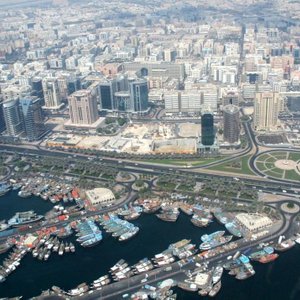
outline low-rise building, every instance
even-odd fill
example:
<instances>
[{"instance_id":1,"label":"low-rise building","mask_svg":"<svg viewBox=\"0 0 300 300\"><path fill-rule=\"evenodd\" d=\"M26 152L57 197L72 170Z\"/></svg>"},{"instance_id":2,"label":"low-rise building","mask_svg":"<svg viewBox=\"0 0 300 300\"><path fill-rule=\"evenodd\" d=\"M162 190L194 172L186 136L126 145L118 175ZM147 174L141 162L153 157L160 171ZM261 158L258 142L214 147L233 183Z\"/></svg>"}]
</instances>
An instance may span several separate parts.
<instances>
[{"instance_id":1,"label":"low-rise building","mask_svg":"<svg viewBox=\"0 0 300 300\"><path fill-rule=\"evenodd\" d=\"M88 200L89 200L92 205L106 205L111 204L115 201L115 197L112 191L106 188L94 188L96 189L86 191L86 195Z\"/></svg>"},{"instance_id":2,"label":"low-rise building","mask_svg":"<svg viewBox=\"0 0 300 300\"><path fill-rule=\"evenodd\" d=\"M272 225L272 220L268 217L264 215L256 213L241 213L235 216L237 221L243 228L252 233L255 232L259 231L268 227Z\"/></svg>"}]
</instances>

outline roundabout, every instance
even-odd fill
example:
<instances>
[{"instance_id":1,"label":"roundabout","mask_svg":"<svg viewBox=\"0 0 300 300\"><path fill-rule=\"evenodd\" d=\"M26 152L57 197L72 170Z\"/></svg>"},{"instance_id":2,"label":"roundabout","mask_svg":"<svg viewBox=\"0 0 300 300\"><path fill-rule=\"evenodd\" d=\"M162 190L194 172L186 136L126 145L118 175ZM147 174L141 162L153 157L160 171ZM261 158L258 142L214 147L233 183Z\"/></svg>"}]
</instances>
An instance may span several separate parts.
<instances>
[{"instance_id":1,"label":"roundabout","mask_svg":"<svg viewBox=\"0 0 300 300\"><path fill-rule=\"evenodd\" d=\"M271 151L262 153L257 156L255 160L255 165L258 170L266 176L285 180L289 180L300 181L300 152L292 151L280 151Z\"/></svg>"},{"instance_id":2,"label":"roundabout","mask_svg":"<svg viewBox=\"0 0 300 300\"><path fill-rule=\"evenodd\" d=\"M282 204L281 204L280 208L283 212L291 214L295 214L299 213L300 209L299 205L297 204L292 203L294 202L286 202Z\"/></svg>"}]
</instances>

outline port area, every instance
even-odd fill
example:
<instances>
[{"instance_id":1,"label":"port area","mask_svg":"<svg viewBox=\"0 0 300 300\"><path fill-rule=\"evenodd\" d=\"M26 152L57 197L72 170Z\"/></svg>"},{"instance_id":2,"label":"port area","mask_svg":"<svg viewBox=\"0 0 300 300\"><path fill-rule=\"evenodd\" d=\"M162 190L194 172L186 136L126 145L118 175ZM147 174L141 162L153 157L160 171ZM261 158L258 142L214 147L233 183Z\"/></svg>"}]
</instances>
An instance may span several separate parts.
<instances>
[{"instance_id":1,"label":"port area","mask_svg":"<svg viewBox=\"0 0 300 300\"><path fill-rule=\"evenodd\" d=\"M195 227L207 227L210 223L215 221L222 224L231 235L217 241L220 244L210 244L208 249L204 248L205 241L199 245L192 245L177 254L172 253L165 256L162 263L150 256L146 268L140 261L141 267L127 266L116 273L108 274L109 280L97 281L86 283L67 291L55 287L43 293L41 297L56 296L90 299L120 299L125 294L134 294L140 291L149 290L149 285L158 286L162 281L172 280L170 287L175 285L189 289L199 288L203 294L212 292L216 293L220 286L212 283L214 270L219 266L223 266L229 259L236 263L236 256L241 256L242 269L232 272L238 279L245 279L255 274L251 265L247 260L248 252L259 251L262 244L271 245L278 252L288 250L300 227L296 227L297 208L300 200L290 194L282 193L283 199L272 199L266 202L257 197L261 192L242 193L242 186L237 179L226 182L226 185L239 187L239 192L227 195L225 200L221 198L222 192L209 194L209 190L215 190L218 181L213 185L208 182L192 181L183 183L183 178L173 182L167 180L170 176L151 173L123 171L122 161L118 161L118 168L110 169L92 170L83 182L79 180L83 174L73 162L64 167L73 172L60 176L56 173L50 174L38 173L29 177L22 173L2 185L2 193L16 193L22 198L35 199L53 206L51 212L44 215L30 211L19 213L1 224L0 241L0 252L13 249L0 267L0 282L4 282L21 264L23 257L28 253L40 260L47 261L50 255L70 255L80 247L92 247L102 241L102 233L109 235L121 243L143 233L143 230L129 221L137 219L141 214L155 214L156 222L177 222L179 215L183 213L189 216L189 220ZM76 237L73 243L61 239L75 233ZM262 263L270 261L278 256L264 256ZM204 189L205 196L199 194L193 187ZM62 166L58 165L54 167L61 171ZM160 292L163 288L153 287ZM273 188L265 188L269 193ZM120 179L116 187L116 178ZM55 171L51 164L51 172Z\"/></svg>"},{"instance_id":2,"label":"port area","mask_svg":"<svg viewBox=\"0 0 300 300\"><path fill-rule=\"evenodd\" d=\"M26 227L24 234L14 241L15 247L2 269L3 280L19 266L22 258L31 250L33 256L46 261L52 253L56 252L60 255L75 251L75 246L60 240L64 235L72 234L72 230L76 230L77 242L84 247L93 246L102 240L102 234L100 228L118 239L122 236L128 239L134 236L139 231L128 220L137 218L142 213L156 213L157 222L176 222L179 214L184 213L189 216L193 215L189 220L197 227L207 227L209 222L216 221L224 225L229 232L237 236L240 230L243 236L231 241L211 247L206 251L201 251L191 248L193 250L181 260L180 253L176 258L171 255L166 258L162 266L156 261L155 267L147 270L134 273L132 267L127 267L119 273L111 276L115 282L102 285L96 283L92 286L85 285L66 292L56 287L42 295L47 298L46 294L65 297L69 296L90 299L100 298L105 299L119 299L123 294L134 293L141 289L144 289L145 283L156 285L163 280L172 279L172 286L177 284L181 286L195 284L197 276L204 274L207 278L211 277L212 268L225 264L229 257L234 257L237 252L255 251L262 243L275 244L277 239L285 234L285 239L292 236L291 230L293 222L296 215L289 212L282 211L280 203L269 203L270 207L278 209L279 216L270 218L265 215L257 213L229 212L222 211L217 207L208 207L198 204L189 204L184 200L178 200L182 195L173 196L166 200L155 199L151 200L131 200L131 206L118 208L112 207L106 207L106 213L98 211L88 211L84 215L76 214L75 221L69 213L69 218L61 220L51 226L39 223L32 223ZM201 292L206 292L210 287L210 280L201 284ZM17 218L36 218L35 214L31 212L23 216ZM36 240L31 240L35 235L29 232L38 233ZM236 222L236 227L228 227L232 222ZM60 208L56 211L60 216ZM122 272L127 269L126 275ZM189 252L184 250L181 254ZM201 203L206 203L203 198ZM255 223L256 229L252 228Z\"/></svg>"},{"instance_id":3,"label":"port area","mask_svg":"<svg viewBox=\"0 0 300 300\"><path fill-rule=\"evenodd\" d=\"M239 271L234 268L228 268L230 275L234 275L239 280L247 279L255 274L247 254L260 252L264 249L265 251L273 253L275 248L278 252L287 250L296 244L294 241L300 235L287 236L291 232L289 223L282 220L269 228L268 233L261 238L257 239L249 238L241 238L226 244L207 251L195 251L194 255L188 256L184 258L147 271L139 274L133 275L113 283L91 289L85 286L85 290L74 295L74 299L120 299L138 295L152 295L154 291L158 295L163 294L175 286L190 291L199 291L200 295L207 293L214 295L219 291L221 283L221 275L217 282L214 282L215 274L216 269L224 267L239 262ZM53 291L53 289L44 292L38 299L49 299L52 295L64 297L70 294L60 289ZM189 240L183 240L169 246L169 250L186 246ZM290 242L289 246L284 250L280 246L283 240ZM266 256L273 255L272 259L278 258L278 254L269 254L265 253ZM165 281L167 286L160 287ZM148 298L136 298L131 299L146 299ZM167 250L162 253L169 253ZM286 236L280 235L284 233ZM124 265L125 270L127 265ZM246 268L246 273L243 268Z\"/></svg>"},{"instance_id":4,"label":"port area","mask_svg":"<svg viewBox=\"0 0 300 300\"><path fill-rule=\"evenodd\" d=\"M255 250L260 243L249 243L249 241L241 240L237 248L230 250L221 254L216 254L216 255L206 259L201 259L196 255L187 260L175 262L167 266L162 267L146 273L148 275L142 274L117 282L116 282L104 287L100 290L96 290L84 295L82 295L75 299L96 299L100 297L100 299L121 299L123 294L133 294L143 288L146 284L148 285L157 286L159 282L172 278L173 282L173 286L176 286L179 282L194 283L195 276L198 274L209 274L211 269L219 265L226 264L228 256L233 256L238 250L241 252L252 246ZM206 284L202 285L201 288L204 289L209 285L209 279Z\"/></svg>"}]
</instances>

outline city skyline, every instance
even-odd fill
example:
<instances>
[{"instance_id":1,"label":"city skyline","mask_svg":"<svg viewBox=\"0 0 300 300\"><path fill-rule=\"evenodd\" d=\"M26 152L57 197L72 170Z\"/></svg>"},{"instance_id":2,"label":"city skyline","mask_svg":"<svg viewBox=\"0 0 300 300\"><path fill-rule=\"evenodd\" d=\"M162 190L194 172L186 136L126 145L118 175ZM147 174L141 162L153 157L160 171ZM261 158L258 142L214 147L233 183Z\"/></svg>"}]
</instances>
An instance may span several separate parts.
<instances>
[{"instance_id":1,"label":"city skyline","mask_svg":"<svg viewBox=\"0 0 300 300\"><path fill-rule=\"evenodd\" d=\"M102 0L96 1L62 0L0 1L0 298L15 299L133 299L192 300L207 296L238 300L268 299L279 300L299 298L300 192L300 1L278 0L187 0L183 2L171 0ZM263 268L257 264L270 264Z\"/></svg>"}]
</instances>

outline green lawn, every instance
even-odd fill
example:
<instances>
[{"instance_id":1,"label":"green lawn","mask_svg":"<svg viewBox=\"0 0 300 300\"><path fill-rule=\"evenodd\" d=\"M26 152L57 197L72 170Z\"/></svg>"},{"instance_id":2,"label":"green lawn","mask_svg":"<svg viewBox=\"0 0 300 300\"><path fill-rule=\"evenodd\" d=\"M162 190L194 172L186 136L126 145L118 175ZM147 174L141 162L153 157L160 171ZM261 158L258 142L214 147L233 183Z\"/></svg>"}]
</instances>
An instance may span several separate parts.
<instances>
[{"instance_id":1,"label":"green lawn","mask_svg":"<svg viewBox=\"0 0 300 300\"><path fill-rule=\"evenodd\" d=\"M300 180L300 176L296 171L292 170L287 170L283 179L282 177L285 171L275 167L275 160L276 162L275 156L277 160L282 159L286 159L286 158L294 161L299 161L300 159L300 153L290 152L288 154L288 158L287 157L287 152L277 151L279 152L272 152L268 154L264 154L258 157L257 160L256 164L257 168L265 174L269 176L281 179L292 180ZM271 155L275 157L273 157L269 156Z\"/></svg>"},{"instance_id":2,"label":"green lawn","mask_svg":"<svg viewBox=\"0 0 300 300\"><path fill-rule=\"evenodd\" d=\"M270 157L268 154L262 154L264 155L260 155L257 159L257 160L262 161L264 161Z\"/></svg>"},{"instance_id":3,"label":"green lawn","mask_svg":"<svg viewBox=\"0 0 300 300\"><path fill-rule=\"evenodd\" d=\"M258 169L262 171L266 169L265 164L262 162L256 162L256 165Z\"/></svg>"},{"instance_id":4,"label":"green lawn","mask_svg":"<svg viewBox=\"0 0 300 300\"><path fill-rule=\"evenodd\" d=\"M250 154L239 159L234 160L227 162L208 168L208 169L221 171L234 173L241 174L255 175L249 167L248 165L248 161L251 156ZM234 164L236 163L240 164L240 167L235 167Z\"/></svg>"},{"instance_id":5,"label":"green lawn","mask_svg":"<svg viewBox=\"0 0 300 300\"><path fill-rule=\"evenodd\" d=\"M278 159L285 159L286 157L286 152L278 151L279 152L275 151L277 152L269 152L271 153L267 154L275 157Z\"/></svg>"},{"instance_id":6,"label":"green lawn","mask_svg":"<svg viewBox=\"0 0 300 300\"><path fill-rule=\"evenodd\" d=\"M269 156L265 161L265 163L272 163L272 164L279 159L277 159L277 158Z\"/></svg>"},{"instance_id":7,"label":"green lawn","mask_svg":"<svg viewBox=\"0 0 300 300\"><path fill-rule=\"evenodd\" d=\"M189 192L193 192L194 190L194 186L187 185L183 184L180 184L177 188L177 190Z\"/></svg>"},{"instance_id":8,"label":"green lawn","mask_svg":"<svg viewBox=\"0 0 300 300\"><path fill-rule=\"evenodd\" d=\"M282 174L277 173L271 170L267 170L269 171L264 171L264 175L265 174L272 177L278 178L282 178Z\"/></svg>"},{"instance_id":9,"label":"green lawn","mask_svg":"<svg viewBox=\"0 0 300 300\"><path fill-rule=\"evenodd\" d=\"M170 190L174 190L176 186L176 184L171 182L162 182L158 181L157 183L158 187L159 187Z\"/></svg>"},{"instance_id":10,"label":"green lawn","mask_svg":"<svg viewBox=\"0 0 300 300\"><path fill-rule=\"evenodd\" d=\"M216 191L208 188L205 189L200 191L199 190L199 194L202 196L215 196Z\"/></svg>"},{"instance_id":11,"label":"green lawn","mask_svg":"<svg viewBox=\"0 0 300 300\"><path fill-rule=\"evenodd\" d=\"M300 175L293 170L287 170L285 174L285 179L291 180L295 180L300 181Z\"/></svg>"},{"instance_id":12,"label":"green lawn","mask_svg":"<svg viewBox=\"0 0 300 300\"><path fill-rule=\"evenodd\" d=\"M275 167L275 166L274 162L265 162L264 165L266 169L271 169Z\"/></svg>"},{"instance_id":13,"label":"green lawn","mask_svg":"<svg viewBox=\"0 0 300 300\"><path fill-rule=\"evenodd\" d=\"M289 155L288 159L296 161L296 162L300 160L300 153L298 153L290 152Z\"/></svg>"}]
</instances>

